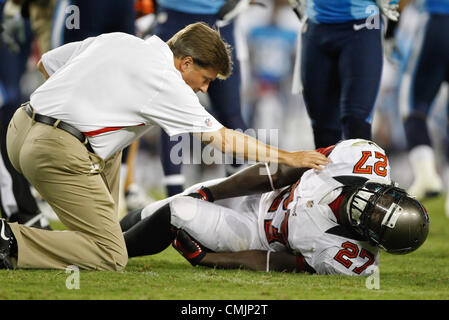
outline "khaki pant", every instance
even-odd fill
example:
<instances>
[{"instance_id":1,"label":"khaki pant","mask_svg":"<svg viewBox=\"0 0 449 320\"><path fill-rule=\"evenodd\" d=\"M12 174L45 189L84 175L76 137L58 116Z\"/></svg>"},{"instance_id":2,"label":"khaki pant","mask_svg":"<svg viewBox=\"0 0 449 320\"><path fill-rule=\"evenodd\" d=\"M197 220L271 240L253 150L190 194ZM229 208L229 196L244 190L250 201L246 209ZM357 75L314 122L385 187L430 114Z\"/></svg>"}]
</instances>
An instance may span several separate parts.
<instances>
[{"instance_id":1,"label":"khaki pant","mask_svg":"<svg viewBox=\"0 0 449 320\"><path fill-rule=\"evenodd\" d=\"M18 108L9 125L7 135L7 150L13 166L27 178L53 209L68 231L50 231L27 227L17 224L10 224L18 245L17 268L41 268L64 269L69 265L75 265L83 269L98 270L119 270L125 267L128 259L126 247L118 219L119 172L121 161L121 151L106 161L89 152L81 142L68 133L60 129L34 121L25 112L22 108Z\"/></svg>"}]
</instances>

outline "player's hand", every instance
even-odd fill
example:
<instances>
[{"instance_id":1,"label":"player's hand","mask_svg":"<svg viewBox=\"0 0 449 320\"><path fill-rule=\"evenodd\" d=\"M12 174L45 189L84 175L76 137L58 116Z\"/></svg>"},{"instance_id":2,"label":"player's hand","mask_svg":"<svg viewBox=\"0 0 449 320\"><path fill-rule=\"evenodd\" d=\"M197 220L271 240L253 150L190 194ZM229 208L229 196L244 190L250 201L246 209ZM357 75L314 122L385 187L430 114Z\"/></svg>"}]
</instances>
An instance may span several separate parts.
<instances>
[{"instance_id":1,"label":"player's hand","mask_svg":"<svg viewBox=\"0 0 449 320\"><path fill-rule=\"evenodd\" d=\"M311 168L319 170L323 170L323 166L327 165L330 161L326 156L318 152L314 151L298 151L296 152L291 152L286 162L286 164L292 167L298 167Z\"/></svg>"},{"instance_id":2,"label":"player's hand","mask_svg":"<svg viewBox=\"0 0 449 320\"><path fill-rule=\"evenodd\" d=\"M206 187L203 187L201 188L195 192L191 193L186 196L188 196L206 201L210 202L214 202L214 198L210 190Z\"/></svg>"},{"instance_id":3,"label":"player's hand","mask_svg":"<svg viewBox=\"0 0 449 320\"><path fill-rule=\"evenodd\" d=\"M397 42L395 38L384 39L384 51L386 59L394 66L398 66L403 59L404 58L397 44Z\"/></svg>"},{"instance_id":4,"label":"player's hand","mask_svg":"<svg viewBox=\"0 0 449 320\"><path fill-rule=\"evenodd\" d=\"M3 25L3 31L1 34L1 38L2 40L10 50L13 53L17 54L21 52L21 47L25 42L26 38L25 29L25 21L21 16L17 15L17 16L5 18Z\"/></svg>"},{"instance_id":5,"label":"player's hand","mask_svg":"<svg viewBox=\"0 0 449 320\"><path fill-rule=\"evenodd\" d=\"M399 7L398 2L399 4L399 0L376 0L376 2L382 13L389 19L393 21L398 21L400 13L398 12Z\"/></svg>"},{"instance_id":6,"label":"player's hand","mask_svg":"<svg viewBox=\"0 0 449 320\"><path fill-rule=\"evenodd\" d=\"M265 7L265 4L254 0L226 0L223 6L218 10L217 17L216 26L221 28L228 24L241 13L242 13L248 9L250 5L257 5Z\"/></svg>"},{"instance_id":7,"label":"player's hand","mask_svg":"<svg viewBox=\"0 0 449 320\"><path fill-rule=\"evenodd\" d=\"M288 0L289 3L295 13L299 19L299 20L303 20L302 19L305 14L306 8L306 0Z\"/></svg>"},{"instance_id":8,"label":"player's hand","mask_svg":"<svg viewBox=\"0 0 449 320\"><path fill-rule=\"evenodd\" d=\"M219 10L217 14L217 26L222 27L226 25L233 19L242 12L243 12L249 7L251 0L227 0L224 4Z\"/></svg>"}]
</instances>

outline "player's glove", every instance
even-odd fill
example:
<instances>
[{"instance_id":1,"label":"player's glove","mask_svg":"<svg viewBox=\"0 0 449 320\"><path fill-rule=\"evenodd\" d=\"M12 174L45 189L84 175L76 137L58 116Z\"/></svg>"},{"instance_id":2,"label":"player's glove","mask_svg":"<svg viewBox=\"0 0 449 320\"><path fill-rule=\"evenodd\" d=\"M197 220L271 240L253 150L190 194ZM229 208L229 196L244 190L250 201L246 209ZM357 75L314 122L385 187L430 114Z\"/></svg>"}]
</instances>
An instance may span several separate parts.
<instances>
[{"instance_id":1,"label":"player's glove","mask_svg":"<svg viewBox=\"0 0 449 320\"><path fill-rule=\"evenodd\" d=\"M249 8L250 5L255 5L266 6L262 3L259 3L253 0L227 0L224 4L219 10L217 14L217 18L216 27L223 27L230 23L230 21Z\"/></svg>"},{"instance_id":2,"label":"player's glove","mask_svg":"<svg viewBox=\"0 0 449 320\"><path fill-rule=\"evenodd\" d=\"M3 31L1 34L1 39L5 44L13 53L17 54L21 51L21 47L25 42L26 38L25 29L25 20L19 15L12 17L5 17L4 22L2 27Z\"/></svg>"},{"instance_id":3,"label":"player's glove","mask_svg":"<svg viewBox=\"0 0 449 320\"><path fill-rule=\"evenodd\" d=\"M382 13L389 19L393 21L398 21L400 13L399 14L398 8L399 10L399 6L398 4L399 0L376 0L376 2Z\"/></svg>"},{"instance_id":4,"label":"player's glove","mask_svg":"<svg viewBox=\"0 0 449 320\"><path fill-rule=\"evenodd\" d=\"M396 30L398 26L398 22L392 21L388 21L384 38L384 48L385 56L389 62L393 65L397 65L403 60L403 56L401 51L397 43L395 35Z\"/></svg>"},{"instance_id":5,"label":"player's glove","mask_svg":"<svg viewBox=\"0 0 449 320\"><path fill-rule=\"evenodd\" d=\"M214 198L210 190L206 187L203 187L195 192L194 192L187 195L188 196L206 201L210 202L214 202Z\"/></svg>"},{"instance_id":6,"label":"player's glove","mask_svg":"<svg viewBox=\"0 0 449 320\"><path fill-rule=\"evenodd\" d=\"M172 243L172 246L187 260L194 266L195 266L202 260L206 253L198 243L190 238L190 237L185 231L181 230L177 230L176 236Z\"/></svg>"},{"instance_id":7,"label":"player's glove","mask_svg":"<svg viewBox=\"0 0 449 320\"><path fill-rule=\"evenodd\" d=\"M294 12L297 16L299 20L302 20L303 16L304 18L306 7L306 0L288 0L288 1Z\"/></svg>"}]
</instances>

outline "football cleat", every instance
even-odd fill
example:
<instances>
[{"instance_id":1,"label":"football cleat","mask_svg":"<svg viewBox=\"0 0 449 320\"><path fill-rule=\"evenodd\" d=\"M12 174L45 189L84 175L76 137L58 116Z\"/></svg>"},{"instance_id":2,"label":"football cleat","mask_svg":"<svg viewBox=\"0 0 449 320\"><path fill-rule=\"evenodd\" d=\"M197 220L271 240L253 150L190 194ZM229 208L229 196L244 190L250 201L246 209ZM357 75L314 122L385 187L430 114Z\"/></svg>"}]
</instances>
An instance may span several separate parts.
<instances>
[{"instance_id":1,"label":"football cleat","mask_svg":"<svg viewBox=\"0 0 449 320\"><path fill-rule=\"evenodd\" d=\"M175 238L172 243L172 246L187 260L195 267L202 259L206 253L198 243L190 238L190 237L186 232L182 230L178 230Z\"/></svg>"},{"instance_id":2,"label":"football cleat","mask_svg":"<svg viewBox=\"0 0 449 320\"><path fill-rule=\"evenodd\" d=\"M125 198L127 210L128 212L144 208L146 206L155 201L155 200L148 195L146 193L140 186L134 183L130 185L125 193Z\"/></svg>"},{"instance_id":3,"label":"football cleat","mask_svg":"<svg viewBox=\"0 0 449 320\"><path fill-rule=\"evenodd\" d=\"M424 176L422 175L414 180L412 184L407 191L410 194L416 197L420 201L424 199L439 196L443 191L443 183L441 179L437 174L431 172L427 172L430 174Z\"/></svg>"},{"instance_id":4,"label":"football cleat","mask_svg":"<svg viewBox=\"0 0 449 320\"><path fill-rule=\"evenodd\" d=\"M409 159L412 166L414 177L414 181L407 191L411 195L415 196L420 201L424 199L440 195L443 191L444 187L443 182L437 171L434 152L430 146L422 145L412 149L409 154Z\"/></svg>"},{"instance_id":5,"label":"football cleat","mask_svg":"<svg viewBox=\"0 0 449 320\"><path fill-rule=\"evenodd\" d=\"M11 229L5 219L0 219L0 269L14 269L13 263L11 258L17 258L17 244Z\"/></svg>"}]
</instances>

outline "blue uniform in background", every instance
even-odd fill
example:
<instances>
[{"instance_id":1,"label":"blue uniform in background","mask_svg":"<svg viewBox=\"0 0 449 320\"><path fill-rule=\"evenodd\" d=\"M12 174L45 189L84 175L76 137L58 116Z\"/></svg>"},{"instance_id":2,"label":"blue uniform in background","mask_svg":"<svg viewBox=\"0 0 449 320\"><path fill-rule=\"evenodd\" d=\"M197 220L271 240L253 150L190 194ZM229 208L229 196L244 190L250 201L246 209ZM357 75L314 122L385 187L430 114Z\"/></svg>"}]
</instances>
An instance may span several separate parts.
<instances>
[{"instance_id":1,"label":"blue uniform in background","mask_svg":"<svg viewBox=\"0 0 449 320\"><path fill-rule=\"evenodd\" d=\"M366 0L308 0L306 10L308 18L302 30L301 69L301 78L303 85L303 96L308 113L311 119L316 149L337 143L341 139L361 138L371 140L371 123L374 106L379 90L382 70L383 56L381 33L382 24L378 8L374 1Z\"/></svg>"},{"instance_id":2,"label":"blue uniform in background","mask_svg":"<svg viewBox=\"0 0 449 320\"><path fill-rule=\"evenodd\" d=\"M373 0L307 0L306 14L310 20L316 23L340 23L355 20L365 19L375 12L379 12L377 6Z\"/></svg>"},{"instance_id":3,"label":"blue uniform in background","mask_svg":"<svg viewBox=\"0 0 449 320\"><path fill-rule=\"evenodd\" d=\"M430 112L434 100L438 93L443 82L449 82L449 0L423 0L418 2L419 8L425 13L423 21L416 35L414 45L408 59L405 72L410 76L410 83L403 82L401 90L406 90L408 101L404 102L408 108L404 125L408 147L409 151L418 145L426 145L431 146L431 140L429 134L427 123L427 118ZM449 149L447 154L449 158Z\"/></svg>"},{"instance_id":4,"label":"blue uniform in background","mask_svg":"<svg viewBox=\"0 0 449 320\"><path fill-rule=\"evenodd\" d=\"M256 120L258 115L266 111L261 102L268 97L275 96L283 113L282 118L284 118L286 112L288 112L289 100L290 95L286 95L289 90L286 87L290 85L292 67L294 63L294 56L296 48L297 36L297 32L283 28L276 24L270 24L255 27L248 32L247 41L250 54L251 68L251 82L257 86L255 90L256 94L252 95L249 99L248 120L251 127L257 127ZM272 123L268 128L280 128L281 124L269 116Z\"/></svg>"},{"instance_id":5,"label":"blue uniform in background","mask_svg":"<svg viewBox=\"0 0 449 320\"><path fill-rule=\"evenodd\" d=\"M284 29L276 25L269 25L265 26L256 27L249 32L248 39L248 45L253 54L252 63L254 69L253 73L257 80L266 83L277 85L287 78L291 75L292 61L292 52L294 52L297 38L297 33L290 30ZM281 64L277 63L280 61L284 62ZM265 58L270 57L270 59Z\"/></svg>"},{"instance_id":6,"label":"blue uniform in background","mask_svg":"<svg viewBox=\"0 0 449 320\"><path fill-rule=\"evenodd\" d=\"M449 14L449 1L447 0L421 0L421 4L423 9L430 13L441 14Z\"/></svg>"},{"instance_id":7,"label":"blue uniform in background","mask_svg":"<svg viewBox=\"0 0 449 320\"><path fill-rule=\"evenodd\" d=\"M232 22L219 30L223 40L232 46L233 74L226 80L216 80L211 83L208 90L208 95L213 109L211 113L226 127L233 129L237 129L246 130L247 128L241 114L240 88L241 78L239 65L236 57L234 35L234 25ZM186 26L193 23L200 22L204 22L211 26L215 24L217 20L217 14L220 8L225 2L224 0L160 0L158 3L158 9L157 13L159 17L164 17L162 22L158 22L153 33L165 41L169 40L174 34ZM161 132L161 148L160 152L162 165L166 179L166 188L168 197L183 191L184 178L181 173L182 165L173 163L170 158L170 153L173 146L179 142L176 139L171 141L169 136L165 132ZM238 168L240 165L232 165Z\"/></svg>"},{"instance_id":8,"label":"blue uniform in background","mask_svg":"<svg viewBox=\"0 0 449 320\"><path fill-rule=\"evenodd\" d=\"M131 34L135 34L135 17L134 0L59 0L55 10L52 30L51 41L52 49L67 43L77 41L81 41L89 37L97 36L103 33L116 32L123 32ZM79 28L77 28L73 20L78 13L79 15Z\"/></svg>"},{"instance_id":9,"label":"blue uniform in background","mask_svg":"<svg viewBox=\"0 0 449 320\"><path fill-rule=\"evenodd\" d=\"M182 0L184 1L176 0L158 0L157 3L164 8L178 11L186 13L198 14L211 15L215 15L219 10L225 3L225 0Z\"/></svg>"}]
</instances>

